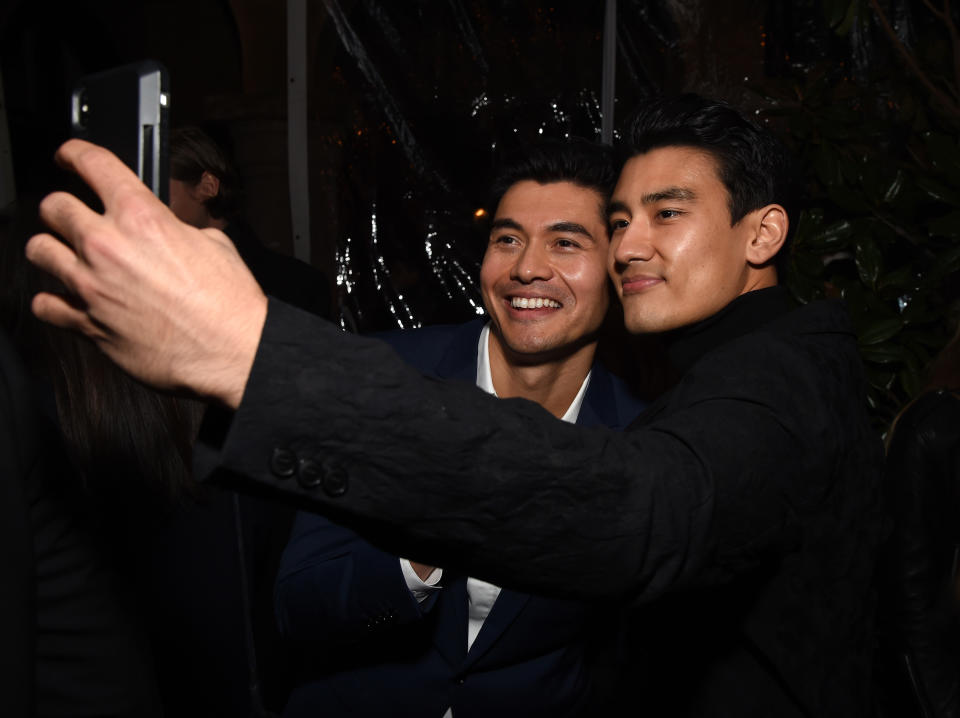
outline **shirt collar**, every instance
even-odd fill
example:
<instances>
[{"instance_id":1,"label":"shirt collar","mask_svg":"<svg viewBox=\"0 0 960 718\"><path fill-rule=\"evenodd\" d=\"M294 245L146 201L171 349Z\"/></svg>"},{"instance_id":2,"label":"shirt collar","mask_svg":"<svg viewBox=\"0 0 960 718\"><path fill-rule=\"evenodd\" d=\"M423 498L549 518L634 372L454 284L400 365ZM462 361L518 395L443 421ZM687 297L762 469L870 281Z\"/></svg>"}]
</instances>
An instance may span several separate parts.
<instances>
[{"instance_id":1,"label":"shirt collar","mask_svg":"<svg viewBox=\"0 0 960 718\"><path fill-rule=\"evenodd\" d=\"M477 370L476 385L487 393L497 396L493 385L489 359L489 349L488 344L491 324L487 323L483 328L479 337L477 355ZM592 369L584 379L576 396L564 414L560 419L570 423L576 423L585 396L592 372Z\"/></svg>"}]
</instances>

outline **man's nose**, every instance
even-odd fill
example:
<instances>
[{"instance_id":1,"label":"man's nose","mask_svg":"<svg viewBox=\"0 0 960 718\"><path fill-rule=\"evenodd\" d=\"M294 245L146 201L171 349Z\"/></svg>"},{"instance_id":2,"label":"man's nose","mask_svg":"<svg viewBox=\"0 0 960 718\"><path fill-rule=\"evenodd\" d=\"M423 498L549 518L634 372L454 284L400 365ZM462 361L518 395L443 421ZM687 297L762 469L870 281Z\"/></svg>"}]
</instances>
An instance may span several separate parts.
<instances>
[{"instance_id":1,"label":"man's nose","mask_svg":"<svg viewBox=\"0 0 960 718\"><path fill-rule=\"evenodd\" d=\"M610 252L616 264L625 265L633 261L648 261L656 254L648 229L640 223L632 223L625 228L615 233L610 244Z\"/></svg>"},{"instance_id":2,"label":"man's nose","mask_svg":"<svg viewBox=\"0 0 960 718\"><path fill-rule=\"evenodd\" d=\"M549 280L553 274L553 270L547 249L535 243L531 243L524 247L513 266L512 278L525 283L529 283L538 280Z\"/></svg>"}]
</instances>

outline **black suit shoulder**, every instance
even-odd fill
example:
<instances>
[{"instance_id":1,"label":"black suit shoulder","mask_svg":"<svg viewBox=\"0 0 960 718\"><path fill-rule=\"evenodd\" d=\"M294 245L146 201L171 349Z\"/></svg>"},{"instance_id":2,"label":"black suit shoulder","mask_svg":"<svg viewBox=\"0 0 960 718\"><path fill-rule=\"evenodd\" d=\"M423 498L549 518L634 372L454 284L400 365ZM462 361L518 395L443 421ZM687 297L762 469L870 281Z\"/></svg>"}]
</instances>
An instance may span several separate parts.
<instances>
[{"instance_id":1,"label":"black suit shoulder","mask_svg":"<svg viewBox=\"0 0 960 718\"><path fill-rule=\"evenodd\" d=\"M396 330L370 335L387 343L404 361L425 373L435 373L438 367L447 362L455 362L460 369L465 364L476 364L477 345L485 320L478 319L462 324L432 325L420 328Z\"/></svg>"}]
</instances>

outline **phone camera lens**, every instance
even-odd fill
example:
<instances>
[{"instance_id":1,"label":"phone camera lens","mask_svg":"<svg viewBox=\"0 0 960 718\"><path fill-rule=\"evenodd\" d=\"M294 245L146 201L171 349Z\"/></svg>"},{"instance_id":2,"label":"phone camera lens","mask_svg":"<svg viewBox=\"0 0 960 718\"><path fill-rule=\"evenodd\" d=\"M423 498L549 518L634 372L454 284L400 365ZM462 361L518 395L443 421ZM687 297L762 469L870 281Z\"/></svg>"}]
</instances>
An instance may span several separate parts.
<instances>
[{"instance_id":1,"label":"phone camera lens","mask_svg":"<svg viewBox=\"0 0 960 718\"><path fill-rule=\"evenodd\" d=\"M86 90L82 90L74 96L73 120L76 131L81 131L86 129L88 124L90 108L87 96Z\"/></svg>"}]
</instances>

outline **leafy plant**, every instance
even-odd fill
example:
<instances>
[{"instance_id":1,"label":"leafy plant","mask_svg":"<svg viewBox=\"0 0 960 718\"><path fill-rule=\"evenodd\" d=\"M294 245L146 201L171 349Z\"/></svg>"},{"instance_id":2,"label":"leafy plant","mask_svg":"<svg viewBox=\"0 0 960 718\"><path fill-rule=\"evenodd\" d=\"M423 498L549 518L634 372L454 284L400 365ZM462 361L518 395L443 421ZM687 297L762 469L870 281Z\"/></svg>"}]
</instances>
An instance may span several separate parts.
<instances>
[{"instance_id":1,"label":"leafy plant","mask_svg":"<svg viewBox=\"0 0 960 718\"><path fill-rule=\"evenodd\" d=\"M833 295L846 300L854 320L870 386L869 398L877 425L886 428L899 409L922 388L925 367L950 336L949 302L960 271L960 98L957 75L923 74L932 61L960 52L958 36L949 18L950 7L936 8L925 0L926 45L913 51L895 31L877 0L824 0L824 12L838 36L871 33L876 43L887 42L889 54L875 53L870 66L858 73L845 62L822 61L784 87L760 90L773 104L808 178L807 202L795 234L788 285L800 302Z\"/></svg>"}]
</instances>

